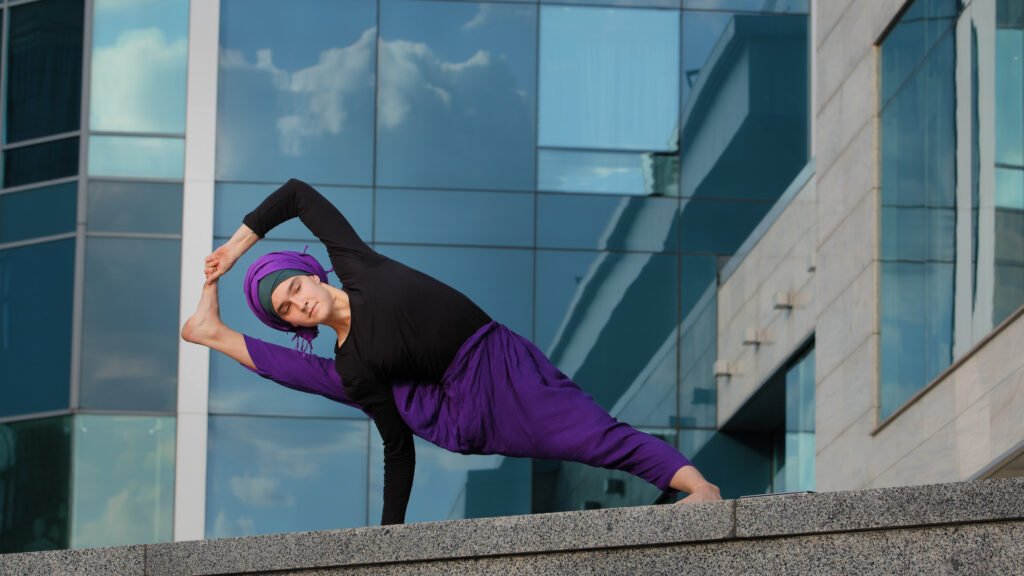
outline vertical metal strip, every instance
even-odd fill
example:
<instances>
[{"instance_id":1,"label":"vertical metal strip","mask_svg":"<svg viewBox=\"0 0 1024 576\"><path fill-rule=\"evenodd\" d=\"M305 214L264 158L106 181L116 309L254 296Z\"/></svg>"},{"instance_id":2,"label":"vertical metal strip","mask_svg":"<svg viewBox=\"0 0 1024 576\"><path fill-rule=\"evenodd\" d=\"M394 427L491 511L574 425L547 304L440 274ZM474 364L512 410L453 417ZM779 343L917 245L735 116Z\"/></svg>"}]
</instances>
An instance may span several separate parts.
<instances>
[{"instance_id":1,"label":"vertical metal strip","mask_svg":"<svg viewBox=\"0 0 1024 576\"><path fill-rule=\"evenodd\" d=\"M183 325L200 298L203 279L201 261L211 250L213 238L214 189L220 0L191 0L189 17L185 163L182 224L179 325ZM209 349L179 340L178 384L175 471L174 541L204 539L205 532L209 374L210 354Z\"/></svg>"}]
</instances>

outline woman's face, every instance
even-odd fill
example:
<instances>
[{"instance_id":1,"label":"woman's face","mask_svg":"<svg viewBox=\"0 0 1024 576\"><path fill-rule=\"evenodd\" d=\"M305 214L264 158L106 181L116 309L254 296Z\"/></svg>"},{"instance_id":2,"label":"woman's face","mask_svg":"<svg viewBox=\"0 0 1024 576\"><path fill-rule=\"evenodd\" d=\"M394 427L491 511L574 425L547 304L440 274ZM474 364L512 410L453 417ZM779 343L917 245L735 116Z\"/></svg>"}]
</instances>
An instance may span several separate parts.
<instances>
[{"instance_id":1,"label":"woman's face","mask_svg":"<svg viewBox=\"0 0 1024 576\"><path fill-rule=\"evenodd\" d=\"M322 323L328 318L333 300L317 276L308 275L289 278L276 287L271 296L272 305L281 319L295 326L312 327Z\"/></svg>"}]
</instances>

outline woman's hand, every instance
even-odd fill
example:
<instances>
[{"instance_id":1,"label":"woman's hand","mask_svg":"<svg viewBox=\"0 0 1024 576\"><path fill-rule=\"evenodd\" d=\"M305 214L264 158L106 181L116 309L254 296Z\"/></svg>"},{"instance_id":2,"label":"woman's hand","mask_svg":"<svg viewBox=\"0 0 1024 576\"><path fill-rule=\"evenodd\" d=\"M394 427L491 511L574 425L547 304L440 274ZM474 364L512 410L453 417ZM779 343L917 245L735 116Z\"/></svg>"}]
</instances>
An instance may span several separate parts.
<instances>
[{"instance_id":1,"label":"woman's hand","mask_svg":"<svg viewBox=\"0 0 1024 576\"><path fill-rule=\"evenodd\" d=\"M207 284L211 284L217 281L218 278L228 272L240 256L229 241L218 248L211 254L205 258L205 266L204 271Z\"/></svg>"},{"instance_id":2,"label":"woman's hand","mask_svg":"<svg viewBox=\"0 0 1024 576\"><path fill-rule=\"evenodd\" d=\"M228 272L241 255L245 253L249 248L259 240L259 236L243 223L228 242L216 249L213 253L206 257L204 269L207 284L214 282L221 276Z\"/></svg>"}]
</instances>

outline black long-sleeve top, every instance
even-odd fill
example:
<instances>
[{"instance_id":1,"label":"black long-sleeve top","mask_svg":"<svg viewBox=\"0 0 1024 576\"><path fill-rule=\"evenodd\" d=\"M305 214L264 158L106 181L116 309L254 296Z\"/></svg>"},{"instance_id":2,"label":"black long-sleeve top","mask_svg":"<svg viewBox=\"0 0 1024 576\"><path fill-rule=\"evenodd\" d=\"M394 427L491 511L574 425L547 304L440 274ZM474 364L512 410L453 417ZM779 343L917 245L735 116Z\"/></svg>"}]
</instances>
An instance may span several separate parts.
<instances>
[{"instance_id":1,"label":"black long-sleeve top","mask_svg":"<svg viewBox=\"0 0 1024 576\"><path fill-rule=\"evenodd\" d=\"M351 321L349 334L340 346L335 345L335 366L348 396L363 407L374 421L384 444L385 479L382 524L403 523L414 476L415 456L412 434L398 413L390 387L392 381L439 381L463 342L478 329L490 321L490 317L466 296L436 279L377 253L359 237L345 217L325 198L305 182L291 178L242 219L243 223L262 238L277 225L296 216L326 247L334 269L350 299Z\"/></svg>"}]
</instances>

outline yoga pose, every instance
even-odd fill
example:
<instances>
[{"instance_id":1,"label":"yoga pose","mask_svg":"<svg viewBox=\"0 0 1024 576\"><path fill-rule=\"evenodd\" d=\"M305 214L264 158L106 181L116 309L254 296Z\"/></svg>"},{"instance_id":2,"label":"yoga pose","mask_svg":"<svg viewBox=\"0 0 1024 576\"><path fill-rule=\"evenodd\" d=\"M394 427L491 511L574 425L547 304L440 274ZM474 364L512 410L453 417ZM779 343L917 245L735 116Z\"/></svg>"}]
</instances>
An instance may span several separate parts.
<instances>
[{"instance_id":1,"label":"yoga pose","mask_svg":"<svg viewBox=\"0 0 1024 576\"><path fill-rule=\"evenodd\" d=\"M182 338L224 353L260 375L292 388L321 395L360 408L374 421L384 444L385 473L382 524L403 523L415 469L414 434L453 452L569 460L633 473L661 489L690 493L682 502L720 500L719 488L708 482L675 447L612 418L529 341L493 320L466 296L437 280L378 253L364 243L341 213L309 185L292 178L247 215L235 235L205 259L206 282L198 310L183 326ZM312 255L278 251L260 257L247 271L244 288L247 302L254 314L270 327L294 333L301 348L309 349L322 324L337 333L334 360L263 342L229 329L219 318L216 282L255 242L280 223L297 216L325 246L342 289L329 285L326 272Z\"/></svg>"}]
</instances>

